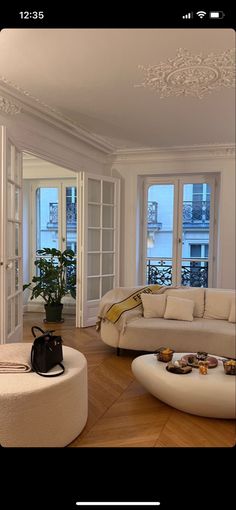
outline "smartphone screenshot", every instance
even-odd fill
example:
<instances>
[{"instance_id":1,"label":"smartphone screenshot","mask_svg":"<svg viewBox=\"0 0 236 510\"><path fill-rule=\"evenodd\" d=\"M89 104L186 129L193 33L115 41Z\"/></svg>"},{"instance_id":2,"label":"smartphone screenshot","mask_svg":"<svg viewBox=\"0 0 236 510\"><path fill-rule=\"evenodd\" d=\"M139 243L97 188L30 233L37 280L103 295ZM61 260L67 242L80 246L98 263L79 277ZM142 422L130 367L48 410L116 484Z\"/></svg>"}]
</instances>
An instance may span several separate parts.
<instances>
[{"instance_id":1,"label":"smartphone screenshot","mask_svg":"<svg viewBox=\"0 0 236 510\"><path fill-rule=\"evenodd\" d=\"M235 349L235 28L230 8L200 10L190 6L186 8L160 9L157 15L145 13L136 20L119 12L106 21L94 11L92 18L70 9L4 9L0 29L0 115L1 137L0 234L0 450L6 459L23 454L31 462L43 463L45 486L36 498L38 507L46 508L44 496L62 508L129 507L191 508L195 501L214 503L223 501L222 480L231 476L228 466L235 451L236 354ZM215 482L212 486L208 481L210 471ZM33 484L33 469L28 478Z\"/></svg>"}]
</instances>

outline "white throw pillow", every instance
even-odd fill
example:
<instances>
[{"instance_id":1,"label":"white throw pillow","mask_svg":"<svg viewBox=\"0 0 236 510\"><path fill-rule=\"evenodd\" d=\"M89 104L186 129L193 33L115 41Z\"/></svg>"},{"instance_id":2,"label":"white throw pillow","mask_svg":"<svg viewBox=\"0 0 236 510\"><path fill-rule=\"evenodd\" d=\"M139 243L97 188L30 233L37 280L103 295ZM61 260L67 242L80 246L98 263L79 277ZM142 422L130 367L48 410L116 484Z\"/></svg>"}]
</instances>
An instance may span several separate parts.
<instances>
[{"instance_id":1,"label":"white throw pillow","mask_svg":"<svg viewBox=\"0 0 236 510\"><path fill-rule=\"evenodd\" d=\"M233 297L234 299L235 294L233 290L229 290L208 288L209 289L205 289L205 297L206 295L204 318L209 319L228 320L230 313L231 305Z\"/></svg>"},{"instance_id":2,"label":"white throw pillow","mask_svg":"<svg viewBox=\"0 0 236 510\"><path fill-rule=\"evenodd\" d=\"M231 304L231 307L229 316L228 321L232 323L236 323L236 311L235 306L236 308L236 302L235 297L234 297Z\"/></svg>"},{"instance_id":3,"label":"white throw pillow","mask_svg":"<svg viewBox=\"0 0 236 510\"><path fill-rule=\"evenodd\" d=\"M193 321L193 317L194 301L187 299L180 298L169 296L167 298L167 303L165 312L164 317L166 319L171 319L187 321Z\"/></svg>"},{"instance_id":4,"label":"white throw pillow","mask_svg":"<svg viewBox=\"0 0 236 510\"><path fill-rule=\"evenodd\" d=\"M144 313L143 314L145 318L149 318L156 317L162 318L164 315L166 303L166 296L163 294L159 295L155 295L143 293L141 295Z\"/></svg>"},{"instance_id":5,"label":"white throw pillow","mask_svg":"<svg viewBox=\"0 0 236 510\"><path fill-rule=\"evenodd\" d=\"M171 288L166 291L166 295L168 296L172 296L186 299L190 299L194 301L194 307L193 316L196 317L201 318L203 317L204 309L204 299L205 289L203 288L182 287L178 289L171 289Z\"/></svg>"}]
</instances>

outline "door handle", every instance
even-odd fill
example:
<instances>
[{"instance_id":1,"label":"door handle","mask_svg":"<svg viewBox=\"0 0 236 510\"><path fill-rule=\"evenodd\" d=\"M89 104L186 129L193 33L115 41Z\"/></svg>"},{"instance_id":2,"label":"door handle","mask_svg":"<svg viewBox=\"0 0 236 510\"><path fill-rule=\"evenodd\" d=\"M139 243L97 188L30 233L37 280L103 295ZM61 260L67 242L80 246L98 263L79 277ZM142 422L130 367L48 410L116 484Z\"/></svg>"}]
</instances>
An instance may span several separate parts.
<instances>
[{"instance_id":1,"label":"door handle","mask_svg":"<svg viewBox=\"0 0 236 510\"><path fill-rule=\"evenodd\" d=\"M179 244L182 243L182 239L180 238L178 238L178 242Z\"/></svg>"}]
</instances>

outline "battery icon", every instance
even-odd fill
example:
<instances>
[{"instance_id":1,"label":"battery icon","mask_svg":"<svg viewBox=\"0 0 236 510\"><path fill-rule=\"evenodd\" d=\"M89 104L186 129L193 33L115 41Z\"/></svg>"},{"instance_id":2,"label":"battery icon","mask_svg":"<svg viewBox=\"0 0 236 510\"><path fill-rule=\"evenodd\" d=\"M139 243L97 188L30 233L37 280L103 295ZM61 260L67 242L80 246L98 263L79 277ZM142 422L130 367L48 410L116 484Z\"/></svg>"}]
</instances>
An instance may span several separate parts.
<instances>
[{"instance_id":1,"label":"battery icon","mask_svg":"<svg viewBox=\"0 0 236 510\"><path fill-rule=\"evenodd\" d=\"M209 13L209 15L210 19L222 19L225 15L223 11L213 11Z\"/></svg>"}]
</instances>

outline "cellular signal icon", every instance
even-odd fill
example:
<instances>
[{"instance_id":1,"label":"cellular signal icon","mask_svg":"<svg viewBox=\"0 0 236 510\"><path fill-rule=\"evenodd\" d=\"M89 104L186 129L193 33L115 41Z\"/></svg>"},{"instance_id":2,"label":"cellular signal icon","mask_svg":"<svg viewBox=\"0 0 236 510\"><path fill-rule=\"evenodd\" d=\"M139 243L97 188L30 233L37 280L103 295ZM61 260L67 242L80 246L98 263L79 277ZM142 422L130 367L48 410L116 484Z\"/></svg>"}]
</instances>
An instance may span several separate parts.
<instances>
[{"instance_id":1,"label":"cellular signal icon","mask_svg":"<svg viewBox=\"0 0 236 510\"><path fill-rule=\"evenodd\" d=\"M191 12L187 13L187 14L182 16L183 19L189 19L193 18L193 12Z\"/></svg>"}]
</instances>

